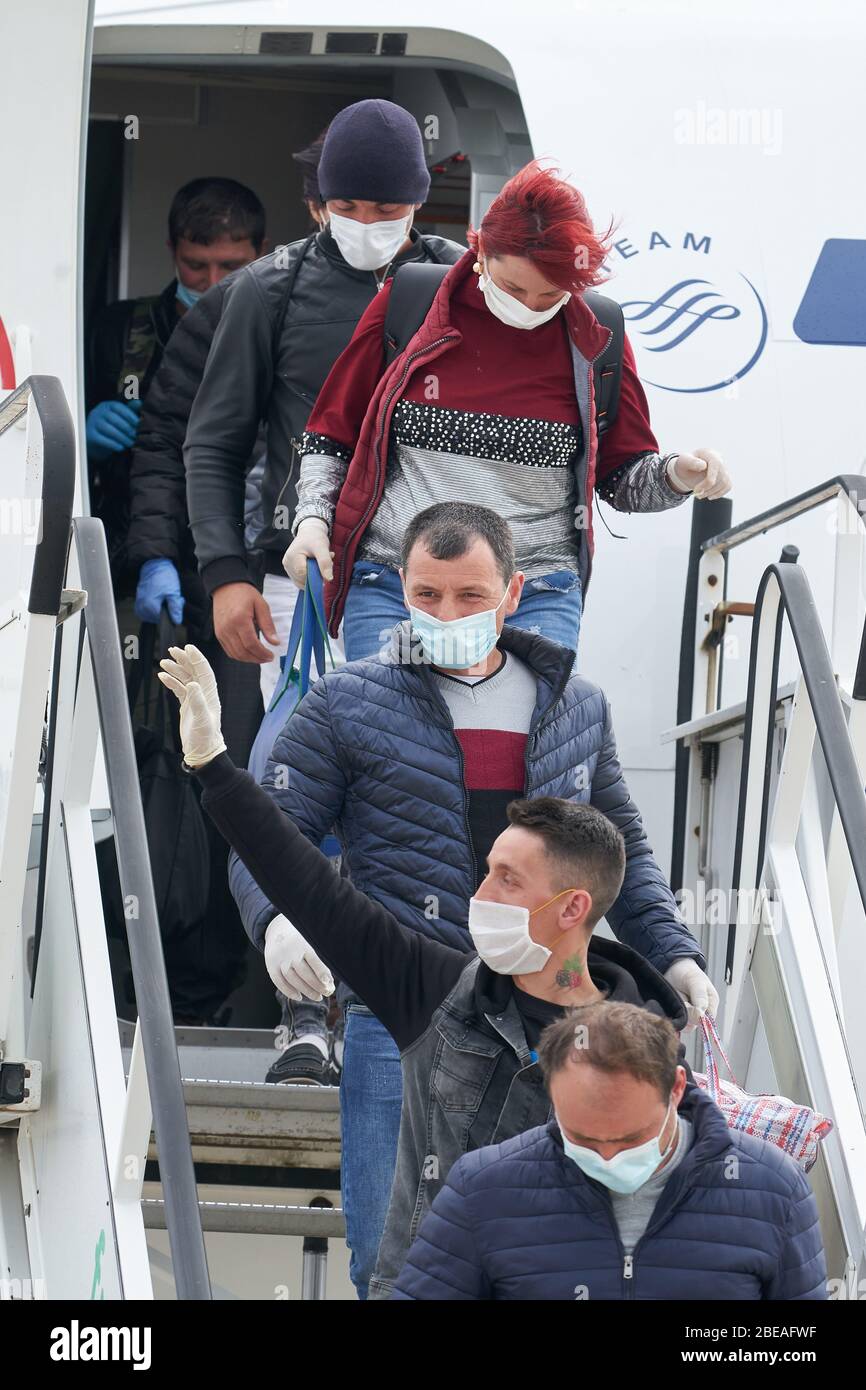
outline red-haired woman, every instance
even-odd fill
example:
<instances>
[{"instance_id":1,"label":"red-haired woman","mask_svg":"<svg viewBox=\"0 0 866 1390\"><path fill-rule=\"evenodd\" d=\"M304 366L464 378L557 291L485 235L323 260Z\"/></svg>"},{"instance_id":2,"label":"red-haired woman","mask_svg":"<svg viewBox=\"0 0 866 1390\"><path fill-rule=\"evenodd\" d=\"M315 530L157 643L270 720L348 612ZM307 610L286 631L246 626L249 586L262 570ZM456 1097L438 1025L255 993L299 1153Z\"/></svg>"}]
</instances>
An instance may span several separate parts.
<instances>
[{"instance_id":1,"label":"red-haired woman","mask_svg":"<svg viewBox=\"0 0 866 1390\"><path fill-rule=\"evenodd\" d=\"M283 561L292 579L303 585L306 559L314 555L327 581L326 604L332 633L344 618L345 651L349 661L376 653L395 624L408 616L399 572L402 535L414 515L437 502L460 500L490 506L511 524L518 568L526 577L520 605L508 620L576 649L582 604L592 565L592 490L622 511L661 511L681 504L688 495L719 497L731 484L719 458L709 450L660 457L628 339L624 345L618 413L599 443L592 366L612 338L583 299L583 291L600 282L607 247L592 227L582 195L556 172L532 162L505 185L469 239L472 249L448 271L421 329L391 366L383 371L383 334L390 282L375 297L323 386L304 436L293 541ZM468 595L459 616L474 612Z\"/></svg>"}]
</instances>

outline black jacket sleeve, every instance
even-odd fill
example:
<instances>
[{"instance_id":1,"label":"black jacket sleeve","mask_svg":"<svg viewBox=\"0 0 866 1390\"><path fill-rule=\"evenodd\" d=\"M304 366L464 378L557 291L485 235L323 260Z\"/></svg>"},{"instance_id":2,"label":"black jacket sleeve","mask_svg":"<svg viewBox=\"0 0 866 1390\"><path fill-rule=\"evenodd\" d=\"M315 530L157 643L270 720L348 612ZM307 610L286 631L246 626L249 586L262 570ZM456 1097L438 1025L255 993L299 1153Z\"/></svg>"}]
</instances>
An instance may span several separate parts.
<instances>
[{"instance_id":1,"label":"black jacket sleeve","mask_svg":"<svg viewBox=\"0 0 866 1390\"><path fill-rule=\"evenodd\" d=\"M225 753L196 771L203 789L202 804L281 915L285 915L334 972L361 998L391 1034L402 1051L425 1032L435 1010L453 987L469 959L466 954L404 927L386 908L355 889L350 880L336 875L329 860L313 845L248 772L237 769Z\"/></svg>"},{"instance_id":2,"label":"black jacket sleeve","mask_svg":"<svg viewBox=\"0 0 866 1390\"><path fill-rule=\"evenodd\" d=\"M140 426L130 468L131 518L127 546L128 563L138 568L148 559L165 557L180 566L189 548L183 447L190 412L204 372L208 354L222 311L229 277L209 290L181 319L171 337L143 405Z\"/></svg>"},{"instance_id":3,"label":"black jacket sleeve","mask_svg":"<svg viewBox=\"0 0 866 1390\"><path fill-rule=\"evenodd\" d=\"M255 447L260 421L265 418L273 379L273 325L270 311L249 268L242 270L227 291L219 325L214 335L203 378L190 414L184 453L186 468L188 512L203 582L209 594L226 583L253 581L248 567L244 542L244 506L246 470Z\"/></svg>"}]
</instances>

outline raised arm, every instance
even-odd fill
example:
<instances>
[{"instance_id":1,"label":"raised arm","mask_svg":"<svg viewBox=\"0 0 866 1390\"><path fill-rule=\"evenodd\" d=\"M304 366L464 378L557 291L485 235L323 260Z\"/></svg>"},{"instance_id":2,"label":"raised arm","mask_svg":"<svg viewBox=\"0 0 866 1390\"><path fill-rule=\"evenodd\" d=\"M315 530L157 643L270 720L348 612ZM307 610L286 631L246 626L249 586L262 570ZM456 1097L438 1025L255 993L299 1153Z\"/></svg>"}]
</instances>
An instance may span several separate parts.
<instances>
[{"instance_id":1,"label":"raised arm","mask_svg":"<svg viewBox=\"0 0 866 1390\"><path fill-rule=\"evenodd\" d=\"M381 905L355 889L350 880L337 875L326 856L305 837L250 774L235 767L225 753L195 771L203 787L202 804L277 909L286 916L335 973L349 985L391 1033L401 1050L423 1033L435 1009L455 983L466 962L465 955L406 928Z\"/></svg>"},{"instance_id":2,"label":"raised arm","mask_svg":"<svg viewBox=\"0 0 866 1390\"><path fill-rule=\"evenodd\" d=\"M204 807L281 915L285 915L336 974L350 986L382 1022L402 1050L424 1032L435 1010L456 982L466 963L466 955L402 926L383 906L358 891L349 880L336 875L327 857L305 837L250 774L235 767L227 755L221 733L219 703L212 669L195 647L171 648L171 658L162 660L160 678L181 700L181 736L186 763L202 782Z\"/></svg>"}]
</instances>

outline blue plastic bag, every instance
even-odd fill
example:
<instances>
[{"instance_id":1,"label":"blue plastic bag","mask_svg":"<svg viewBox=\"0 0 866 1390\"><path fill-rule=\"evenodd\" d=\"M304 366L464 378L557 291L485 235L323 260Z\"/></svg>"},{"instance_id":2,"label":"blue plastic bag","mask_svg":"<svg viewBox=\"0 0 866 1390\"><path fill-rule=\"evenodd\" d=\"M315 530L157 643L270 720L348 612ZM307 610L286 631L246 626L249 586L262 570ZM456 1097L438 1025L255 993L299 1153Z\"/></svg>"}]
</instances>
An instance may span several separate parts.
<instances>
[{"instance_id":1,"label":"blue plastic bag","mask_svg":"<svg viewBox=\"0 0 866 1390\"><path fill-rule=\"evenodd\" d=\"M248 769L258 782L262 781L276 741L301 698L306 694L310 684L311 663L314 657L318 676L326 672L326 650L331 670L335 665L329 644L324 616L323 587L317 561L310 559L307 564L307 582L296 603L285 655L280 659L281 675L250 752ZM334 835L327 835L321 845L322 852L333 858L341 853L340 843Z\"/></svg>"}]
</instances>

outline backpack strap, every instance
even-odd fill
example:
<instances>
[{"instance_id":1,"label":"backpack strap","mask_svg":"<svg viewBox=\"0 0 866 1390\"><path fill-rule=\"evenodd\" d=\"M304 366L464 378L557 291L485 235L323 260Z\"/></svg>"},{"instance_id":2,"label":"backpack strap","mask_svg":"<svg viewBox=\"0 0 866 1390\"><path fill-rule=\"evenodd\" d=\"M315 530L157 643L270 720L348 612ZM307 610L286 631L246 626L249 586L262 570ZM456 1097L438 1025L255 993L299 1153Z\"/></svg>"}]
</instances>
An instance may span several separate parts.
<instances>
[{"instance_id":1,"label":"backpack strap","mask_svg":"<svg viewBox=\"0 0 866 1390\"><path fill-rule=\"evenodd\" d=\"M308 251L318 235L317 231L311 234L303 243L294 262L288 271L283 289L279 308L272 337L272 357L275 364L284 322L301 264Z\"/></svg>"},{"instance_id":2,"label":"backpack strap","mask_svg":"<svg viewBox=\"0 0 866 1390\"><path fill-rule=\"evenodd\" d=\"M620 305L610 298L588 289L583 296L585 301L601 325L611 330L612 336L608 346L593 365L597 430L599 437L612 427L616 419L619 401L624 347L624 317Z\"/></svg>"},{"instance_id":3,"label":"backpack strap","mask_svg":"<svg viewBox=\"0 0 866 1390\"><path fill-rule=\"evenodd\" d=\"M125 393L128 377L133 376L137 379L139 396L143 396L147 383L148 373L156 351L157 343L157 331L153 315L159 296L146 296L134 300L127 328L122 361L117 380L117 392L119 397L126 399Z\"/></svg>"},{"instance_id":4,"label":"backpack strap","mask_svg":"<svg viewBox=\"0 0 866 1390\"><path fill-rule=\"evenodd\" d=\"M413 262L399 267L392 279L384 327L385 366L389 366L402 351L423 323L431 307L436 294L451 266L447 264L424 262Z\"/></svg>"}]
</instances>

